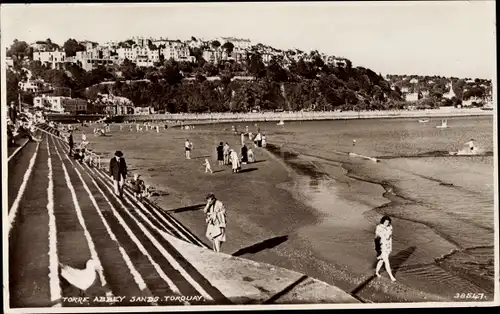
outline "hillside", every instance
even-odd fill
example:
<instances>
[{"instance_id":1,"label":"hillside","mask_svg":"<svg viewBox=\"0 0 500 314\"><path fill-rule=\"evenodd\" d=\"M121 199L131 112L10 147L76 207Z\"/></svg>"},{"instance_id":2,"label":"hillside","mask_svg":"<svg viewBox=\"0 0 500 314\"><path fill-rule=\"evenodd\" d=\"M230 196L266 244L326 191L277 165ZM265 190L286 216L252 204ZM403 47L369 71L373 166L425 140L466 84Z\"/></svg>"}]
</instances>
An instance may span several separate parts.
<instances>
[{"instance_id":1,"label":"hillside","mask_svg":"<svg viewBox=\"0 0 500 314\"><path fill-rule=\"evenodd\" d=\"M68 90L73 97L80 97L95 101L98 93L110 93L128 98L137 106L150 106L158 110L173 112L208 112L221 111L246 112L253 109L268 110L371 110L405 108L404 91L429 89L436 101L444 94L446 87L445 78L428 78L420 80L416 84L413 76L390 76L386 79L372 70L361 67L354 67L348 59L327 56L317 51L305 52L298 50L283 51L261 44L252 46L245 50L246 58L237 61L230 59L209 62L203 58L203 49L211 49L225 54L230 47L226 44L218 48L213 41L211 47L189 48L190 54L195 55L191 61L159 60L152 66L140 66L126 58L120 63L115 63L105 66L100 65L87 72L78 63L66 62L55 68L29 58L34 52L17 42L12 45L9 53L16 61L13 68L7 71L7 90L9 102L18 98L17 83L26 79L26 72L22 68L29 70L33 79L40 79L53 86L53 95L68 95ZM487 80L474 85L458 79L455 88L471 87L463 96L477 95L491 85ZM62 46L72 55L82 49L75 40L71 39ZM236 76L250 77L254 79L240 79ZM149 44L148 49L156 49L155 45ZM131 40L118 45L130 45ZM22 95L29 99L32 95Z\"/></svg>"}]
</instances>

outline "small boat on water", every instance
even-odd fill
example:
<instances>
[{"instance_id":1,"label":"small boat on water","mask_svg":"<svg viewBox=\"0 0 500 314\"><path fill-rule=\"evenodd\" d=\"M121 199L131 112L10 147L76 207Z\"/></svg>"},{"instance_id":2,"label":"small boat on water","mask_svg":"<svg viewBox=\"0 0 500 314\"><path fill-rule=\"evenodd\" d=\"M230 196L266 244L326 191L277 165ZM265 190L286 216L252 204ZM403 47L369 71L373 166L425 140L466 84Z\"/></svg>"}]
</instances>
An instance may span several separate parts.
<instances>
[{"instance_id":1,"label":"small boat on water","mask_svg":"<svg viewBox=\"0 0 500 314\"><path fill-rule=\"evenodd\" d=\"M436 126L436 128L448 128L447 124L447 120L445 119L443 119L441 125Z\"/></svg>"},{"instance_id":2,"label":"small boat on water","mask_svg":"<svg viewBox=\"0 0 500 314\"><path fill-rule=\"evenodd\" d=\"M279 126L280 126L284 125L284 121L282 120L281 120L276 124Z\"/></svg>"},{"instance_id":3,"label":"small boat on water","mask_svg":"<svg viewBox=\"0 0 500 314\"><path fill-rule=\"evenodd\" d=\"M425 123L429 122L429 119L421 119L417 121L420 123Z\"/></svg>"}]
</instances>

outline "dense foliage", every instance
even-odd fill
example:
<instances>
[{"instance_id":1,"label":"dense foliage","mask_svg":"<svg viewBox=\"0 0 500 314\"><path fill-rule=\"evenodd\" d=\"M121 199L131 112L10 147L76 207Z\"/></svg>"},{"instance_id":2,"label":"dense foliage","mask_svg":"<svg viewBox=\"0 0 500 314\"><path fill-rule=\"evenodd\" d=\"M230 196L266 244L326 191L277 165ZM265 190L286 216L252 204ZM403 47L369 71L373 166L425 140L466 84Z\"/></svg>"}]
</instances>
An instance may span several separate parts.
<instances>
[{"instance_id":1,"label":"dense foliage","mask_svg":"<svg viewBox=\"0 0 500 314\"><path fill-rule=\"evenodd\" d=\"M307 61L300 59L285 66L282 57L275 56L265 65L258 46L254 46L246 60L240 62L224 61L214 64L205 61L202 57L202 50L198 48L190 49L192 55L196 56L196 61L192 63L161 59L154 67L144 68L127 59L120 65L105 67L101 66L87 72L75 64L67 63L60 69L50 69L37 61L15 62L14 71L7 71L7 88L9 101L17 96L16 85L27 71L31 72L32 79L39 78L52 85L56 94L63 94L70 90L73 96L97 100L97 93L108 93L129 98L137 106L151 106L160 111L173 112L218 112L222 111L245 112L256 109L265 110L374 110L396 108L402 108L406 106L401 88L410 87L412 91L426 89L430 90L429 98L425 102L425 106L436 106L446 89L446 78L430 77L418 84L410 83L412 76L389 76L388 80L369 69L361 67L353 67L350 61L345 58L345 66L337 66L324 63L318 52L312 50ZM9 55L21 58L32 53L27 43L15 41L9 50ZM84 47L74 39L70 39L62 46L69 57L79 51L83 51ZM468 89L464 97L483 96L486 89L475 84ZM230 51L234 49L233 44L213 41L210 46ZM461 97L460 93L466 85L463 80L456 80L454 87L456 94ZM128 41L117 44L124 47L130 46L133 42Z\"/></svg>"}]
</instances>

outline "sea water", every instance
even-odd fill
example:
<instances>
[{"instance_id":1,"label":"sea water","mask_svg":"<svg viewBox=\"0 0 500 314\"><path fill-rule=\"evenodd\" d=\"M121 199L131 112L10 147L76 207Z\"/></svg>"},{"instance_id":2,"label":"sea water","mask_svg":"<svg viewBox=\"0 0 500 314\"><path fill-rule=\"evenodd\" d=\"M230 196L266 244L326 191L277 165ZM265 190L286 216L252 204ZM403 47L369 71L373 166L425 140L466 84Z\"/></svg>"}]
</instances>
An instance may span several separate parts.
<instances>
[{"instance_id":1,"label":"sea water","mask_svg":"<svg viewBox=\"0 0 500 314\"><path fill-rule=\"evenodd\" d=\"M414 118L317 121L285 121L283 126L272 122L254 124L249 122L234 124L238 130L245 130L246 125L255 134L258 129L265 134L271 150L280 158L287 159L301 178L284 186L324 215L324 223L305 227L299 233L311 242L312 249L325 260L339 264L345 263L346 271L352 279L352 287L357 291L364 290L360 287L373 272L373 229L382 215L392 216L394 226L394 246L391 258L398 282L409 287L451 300L462 292L476 292L491 296L493 292L494 262L494 192L493 117L471 117L448 118L448 128L440 129L441 118L432 119L427 123L420 123ZM460 151L471 138L482 153L474 156L450 156L450 152ZM379 162L348 156L349 152L377 158ZM229 127L228 125L212 125L205 128L216 130ZM328 241L330 249L326 250L322 242ZM404 297L388 300L407 300L412 298Z\"/></svg>"}]
</instances>

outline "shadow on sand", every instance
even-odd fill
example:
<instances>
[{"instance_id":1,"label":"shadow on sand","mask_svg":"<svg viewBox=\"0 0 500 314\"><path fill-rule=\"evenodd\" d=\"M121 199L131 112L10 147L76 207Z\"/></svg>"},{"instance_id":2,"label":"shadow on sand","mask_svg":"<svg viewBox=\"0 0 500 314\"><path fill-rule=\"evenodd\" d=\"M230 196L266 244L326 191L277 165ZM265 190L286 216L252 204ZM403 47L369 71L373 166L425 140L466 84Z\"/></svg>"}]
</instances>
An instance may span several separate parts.
<instances>
[{"instance_id":1,"label":"shadow on sand","mask_svg":"<svg viewBox=\"0 0 500 314\"><path fill-rule=\"evenodd\" d=\"M252 163L250 164L262 163L260 162L264 162L267 160L257 160Z\"/></svg>"},{"instance_id":2,"label":"shadow on sand","mask_svg":"<svg viewBox=\"0 0 500 314\"><path fill-rule=\"evenodd\" d=\"M275 247L288 240L288 236L286 234L285 236L281 236L272 238L252 245L248 247L241 249L231 255L235 256L241 256L245 254L254 254L266 249L270 249Z\"/></svg>"},{"instance_id":3,"label":"shadow on sand","mask_svg":"<svg viewBox=\"0 0 500 314\"><path fill-rule=\"evenodd\" d=\"M188 211L192 211L201 210L204 208L205 204L205 203L201 204L193 205L189 206L175 209L170 210L166 210L166 212L173 213L179 213Z\"/></svg>"},{"instance_id":4,"label":"shadow on sand","mask_svg":"<svg viewBox=\"0 0 500 314\"><path fill-rule=\"evenodd\" d=\"M254 167L252 168L246 168L239 171L239 173L251 172L259 169Z\"/></svg>"},{"instance_id":5,"label":"shadow on sand","mask_svg":"<svg viewBox=\"0 0 500 314\"><path fill-rule=\"evenodd\" d=\"M404 263L414 252L416 249L415 245L408 248L399 252L392 257L390 257L390 261L393 275L397 274L397 271ZM366 287L373 279L377 278L375 274L373 274L364 281L353 290L351 292L352 296L358 293ZM378 261L374 261L373 268L375 268ZM382 267L381 273L386 270Z\"/></svg>"},{"instance_id":6,"label":"shadow on sand","mask_svg":"<svg viewBox=\"0 0 500 314\"><path fill-rule=\"evenodd\" d=\"M200 159L212 157L211 155L205 155L201 156L191 157L192 161L194 159Z\"/></svg>"},{"instance_id":7,"label":"shadow on sand","mask_svg":"<svg viewBox=\"0 0 500 314\"><path fill-rule=\"evenodd\" d=\"M390 259L390 261L392 269L393 274L395 275L400 267L404 264L415 251L416 250L416 246L412 246L408 248L399 252Z\"/></svg>"}]
</instances>

